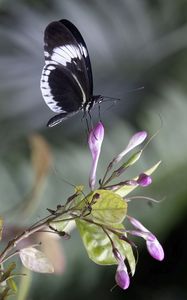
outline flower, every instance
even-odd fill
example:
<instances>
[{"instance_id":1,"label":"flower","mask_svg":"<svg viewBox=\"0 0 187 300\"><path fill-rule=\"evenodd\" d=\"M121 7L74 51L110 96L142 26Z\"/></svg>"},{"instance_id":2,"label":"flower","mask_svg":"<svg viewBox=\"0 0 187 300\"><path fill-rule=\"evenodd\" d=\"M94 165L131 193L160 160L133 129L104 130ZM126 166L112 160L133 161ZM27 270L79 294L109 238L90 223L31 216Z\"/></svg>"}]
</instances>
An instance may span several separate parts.
<instances>
[{"instance_id":1,"label":"flower","mask_svg":"<svg viewBox=\"0 0 187 300\"><path fill-rule=\"evenodd\" d=\"M139 160L145 147L133 153L125 160L121 164L117 169L112 170L115 164L119 163L126 154L142 143L143 143L147 136L146 131L140 131L133 135L125 149L119 154L113 158L106 169L103 178L99 180L99 188L94 193L96 194L91 193L88 199L89 206L86 206L87 217L91 215L91 219L85 219L88 223L88 228L81 229L82 234L89 232L89 225L96 229L94 232L101 231L102 240L106 238L105 247L100 248L100 241L95 239L95 235L93 235L94 243L86 243L86 248L89 255L95 263L112 264L116 264L117 260L117 267L115 276L115 280L118 286L124 290L128 288L130 284L130 278L129 274L134 275L136 267L136 261L133 249L137 245L128 237L131 235L139 236L145 239L147 248L150 255L154 258L160 261L164 259L164 250L155 235L154 235L136 219L127 215L128 203L127 195L139 186L146 187L152 183L151 174L156 170L160 163L160 161L150 168L131 179L124 180L111 184L112 180L122 176L125 171ZM104 136L104 127L100 121L90 132L88 142L92 157L92 162L89 180L89 186L93 192L96 180L96 172L102 144ZM135 228L129 231L123 223L126 217ZM99 258L95 254L98 246ZM80 217L85 216L82 213ZM109 248L112 247L112 252Z\"/></svg>"},{"instance_id":2,"label":"flower","mask_svg":"<svg viewBox=\"0 0 187 300\"><path fill-rule=\"evenodd\" d=\"M114 158L113 163L114 165L114 163L118 163L126 154L139 145L145 140L147 136L147 132L145 131L140 131L133 135L128 144L126 148L119 154Z\"/></svg>"},{"instance_id":3,"label":"flower","mask_svg":"<svg viewBox=\"0 0 187 300\"><path fill-rule=\"evenodd\" d=\"M150 233L150 234L146 241L147 248L151 256L157 260L162 261L164 258L164 251L161 245L157 239L154 235Z\"/></svg>"},{"instance_id":4,"label":"flower","mask_svg":"<svg viewBox=\"0 0 187 300\"><path fill-rule=\"evenodd\" d=\"M131 223L137 230L128 231L132 234L136 236L139 236L145 239L146 240L146 244L149 254L155 259L161 261L164 259L164 251L161 245L157 239L155 235L154 235L145 227L136 219L132 217L128 216L128 218Z\"/></svg>"},{"instance_id":5,"label":"flower","mask_svg":"<svg viewBox=\"0 0 187 300\"><path fill-rule=\"evenodd\" d=\"M137 182L140 186L145 187L151 184L152 182L152 180L150 176L145 174L146 173L141 173L138 178L137 181Z\"/></svg>"},{"instance_id":6,"label":"flower","mask_svg":"<svg viewBox=\"0 0 187 300\"><path fill-rule=\"evenodd\" d=\"M124 289L124 290L128 288L130 284L130 279L128 273L127 268L124 262L124 260L122 256L118 250L119 249L114 248L113 251L113 253L115 257L118 262L118 266L116 272L115 279L117 284L120 288Z\"/></svg>"},{"instance_id":7,"label":"flower","mask_svg":"<svg viewBox=\"0 0 187 300\"><path fill-rule=\"evenodd\" d=\"M92 164L89 179L89 185L92 191L94 188L94 187L96 179L96 174L97 166L100 154L102 144L104 136L104 127L102 123L100 121L91 131L89 135L88 142L92 157Z\"/></svg>"},{"instance_id":8,"label":"flower","mask_svg":"<svg viewBox=\"0 0 187 300\"><path fill-rule=\"evenodd\" d=\"M124 262L123 263L119 263L117 269L115 277L116 282L119 287L125 290L126 289L129 287L130 283L130 279L128 274L127 269Z\"/></svg>"}]
</instances>

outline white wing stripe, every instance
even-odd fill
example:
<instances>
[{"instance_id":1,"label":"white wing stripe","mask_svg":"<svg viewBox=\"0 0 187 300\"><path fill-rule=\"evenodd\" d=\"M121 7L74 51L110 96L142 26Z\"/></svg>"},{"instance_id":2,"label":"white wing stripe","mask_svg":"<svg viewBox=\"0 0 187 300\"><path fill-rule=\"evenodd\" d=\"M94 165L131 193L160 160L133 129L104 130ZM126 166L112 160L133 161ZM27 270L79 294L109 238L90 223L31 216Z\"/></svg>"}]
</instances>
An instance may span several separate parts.
<instances>
[{"instance_id":1,"label":"white wing stripe","mask_svg":"<svg viewBox=\"0 0 187 300\"><path fill-rule=\"evenodd\" d=\"M81 59L81 55L80 50L79 48L74 46L75 45L65 45L67 46L62 46L54 48L51 57L51 61L61 64L66 67L67 63L71 63L72 60L77 58ZM47 63L50 61L46 60ZM48 58L47 55L46 58Z\"/></svg>"},{"instance_id":2,"label":"white wing stripe","mask_svg":"<svg viewBox=\"0 0 187 300\"><path fill-rule=\"evenodd\" d=\"M45 66L43 69L41 77L40 86L43 98L44 98L44 100L51 110L57 113L66 112L60 108L57 104L57 103L54 98L51 92L51 89L48 82L50 72L55 69L55 66L49 65L45 65Z\"/></svg>"},{"instance_id":3,"label":"white wing stripe","mask_svg":"<svg viewBox=\"0 0 187 300\"><path fill-rule=\"evenodd\" d=\"M76 81L82 93L83 98L82 96L83 102L82 104L85 104L86 102L86 96L83 89L82 88L82 87L76 76L73 74L72 75L73 77Z\"/></svg>"},{"instance_id":4,"label":"white wing stripe","mask_svg":"<svg viewBox=\"0 0 187 300\"><path fill-rule=\"evenodd\" d=\"M66 64L71 62L71 58L69 56L65 56L67 57L61 55L60 53L61 53L59 48L56 48L53 52L51 59L59 64L63 64L61 65L66 66Z\"/></svg>"}]
</instances>

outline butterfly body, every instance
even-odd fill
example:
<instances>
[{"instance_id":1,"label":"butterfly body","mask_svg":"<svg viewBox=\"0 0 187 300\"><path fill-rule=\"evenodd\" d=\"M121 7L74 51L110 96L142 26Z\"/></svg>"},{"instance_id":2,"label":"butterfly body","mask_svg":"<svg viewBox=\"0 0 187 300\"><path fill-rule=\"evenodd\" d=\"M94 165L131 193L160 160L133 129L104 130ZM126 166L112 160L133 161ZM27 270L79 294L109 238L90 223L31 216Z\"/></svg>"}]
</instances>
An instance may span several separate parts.
<instances>
[{"instance_id":1,"label":"butterfly body","mask_svg":"<svg viewBox=\"0 0 187 300\"><path fill-rule=\"evenodd\" d=\"M54 126L66 119L79 112L80 111L89 112L96 102L101 102L102 96L93 96L93 82L91 65L87 47L79 31L72 23L67 20L59 20L61 21L52 22L46 27L44 35L44 45L45 65L42 72L40 86L43 97L49 108L57 114L49 120L48 125L50 127Z\"/></svg>"}]
</instances>

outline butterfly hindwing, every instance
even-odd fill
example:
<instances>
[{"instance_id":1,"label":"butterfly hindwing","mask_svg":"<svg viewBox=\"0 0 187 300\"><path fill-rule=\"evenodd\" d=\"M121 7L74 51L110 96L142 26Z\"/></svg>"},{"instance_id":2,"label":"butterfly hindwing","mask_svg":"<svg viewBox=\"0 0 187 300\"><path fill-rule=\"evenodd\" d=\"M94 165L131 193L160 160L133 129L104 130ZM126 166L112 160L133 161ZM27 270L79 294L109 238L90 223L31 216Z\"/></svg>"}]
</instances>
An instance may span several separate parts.
<instances>
[{"instance_id":1,"label":"butterfly hindwing","mask_svg":"<svg viewBox=\"0 0 187 300\"><path fill-rule=\"evenodd\" d=\"M41 88L44 99L46 103L50 108L52 110L57 113L64 112L69 112L78 111L81 106L81 101L84 97L84 92L73 77L71 76L70 72L60 65L46 64L42 72L41 81Z\"/></svg>"}]
</instances>

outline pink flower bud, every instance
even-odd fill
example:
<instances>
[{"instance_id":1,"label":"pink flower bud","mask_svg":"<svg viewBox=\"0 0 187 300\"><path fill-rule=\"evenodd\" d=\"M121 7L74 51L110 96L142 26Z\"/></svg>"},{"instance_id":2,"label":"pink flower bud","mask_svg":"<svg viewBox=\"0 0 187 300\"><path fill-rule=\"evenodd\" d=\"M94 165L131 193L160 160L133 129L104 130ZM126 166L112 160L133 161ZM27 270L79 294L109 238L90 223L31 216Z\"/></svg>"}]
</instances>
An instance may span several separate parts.
<instances>
[{"instance_id":1,"label":"pink flower bud","mask_svg":"<svg viewBox=\"0 0 187 300\"><path fill-rule=\"evenodd\" d=\"M164 251L161 245L155 236L145 227L137 220L134 218L128 216L128 218L131 223L137 230L133 230L129 232L135 236L139 236L146 240L146 245L149 253L153 258L158 260L161 261L164 259Z\"/></svg>"},{"instance_id":2,"label":"pink flower bud","mask_svg":"<svg viewBox=\"0 0 187 300\"><path fill-rule=\"evenodd\" d=\"M143 173L141 174L140 174L138 179L137 182L140 186L145 187L151 184L152 182L152 180L150 176Z\"/></svg>"},{"instance_id":3,"label":"pink flower bud","mask_svg":"<svg viewBox=\"0 0 187 300\"><path fill-rule=\"evenodd\" d=\"M98 161L100 155L101 147L103 141L104 135L104 128L101 122L100 122L90 131L88 142L92 157L92 164L89 179L89 185L92 190L94 189L94 187L96 179L96 173Z\"/></svg>"},{"instance_id":4,"label":"pink flower bud","mask_svg":"<svg viewBox=\"0 0 187 300\"><path fill-rule=\"evenodd\" d=\"M124 259L121 254L117 248L113 248L113 253L118 263L118 266L116 272L115 278L117 285L123 289L127 289L129 287L130 281L130 280L126 266L124 262Z\"/></svg>"},{"instance_id":5,"label":"pink flower bud","mask_svg":"<svg viewBox=\"0 0 187 300\"><path fill-rule=\"evenodd\" d=\"M157 239L153 234L151 239L151 235L146 241L146 243L149 254L155 259L161 261L164 259L164 251L161 245Z\"/></svg>"},{"instance_id":6,"label":"pink flower bud","mask_svg":"<svg viewBox=\"0 0 187 300\"><path fill-rule=\"evenodd\" d=\"M115 277L116 282L119 287L125 290L126 289L129 287L130 283L130 279L128 274L127 269L124 262L118 265Z\"/></svg>"}]
</instances>

